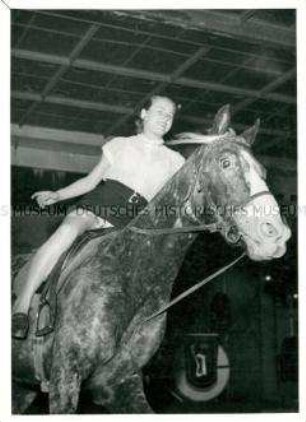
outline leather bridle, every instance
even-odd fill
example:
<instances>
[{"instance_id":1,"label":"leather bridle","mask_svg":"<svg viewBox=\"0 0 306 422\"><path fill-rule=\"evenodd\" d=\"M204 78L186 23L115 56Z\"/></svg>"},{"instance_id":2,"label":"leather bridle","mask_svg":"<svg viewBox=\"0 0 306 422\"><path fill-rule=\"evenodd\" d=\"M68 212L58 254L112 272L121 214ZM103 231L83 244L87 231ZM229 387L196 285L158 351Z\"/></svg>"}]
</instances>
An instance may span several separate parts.
<instances>
[{"instance_id":1,"label":"leather bridle","mask_svg":"<svg viewBox=\"0 0 306 422\"><path fill-rule=\"evenodd\" d=\"M191 233L202 232L207 231L211 233L217 232L221 233L228 243L235 245L241 240L242 235L237 229L235 224L230 224L224 220L218 211L218 207L215 206L215 216L217 216L218 221L211 223L200 223L195 226L182 227L160 228L156 228L152 227L148 228L142 228L131 225L126 227L131 231L139 234L148 235L155 235L176 234ZM262 191L250 197L248 201L245 201L242 205L236 206L241 209L246 207L257 198L268 195L273 195L268 191ZM200 221L192 210L192 217L193 221Z\"/></svg>"},{"instance_id":2,"label":"leather bridle","mask_svg":"<svg viewBox=\"0 0 306 422\"><path fill-rule=\"evenodd\" d=\"M194 197L196 189L200 192L204 190L207 184L201 185L199 181L202 173L205 160L205 156L202 157L200 166L198 171L194 170L194 177L189 189L179 205L189 209L188 219L198 224L197 225L185 227L157 228L153 227L147 228L140 228L132 224L126 227L131 231L139 234L148 235L154 235L177 234L202 232L207 231L212 233L215 232L219 232L225 239L229 243L233 245L240 244L242 236L231 216L231 221L225 220L220 213L218 207L213 202L210 197L209 206L215 211L214 215L217 220L212 223L202 223L198 218L195 213L189 198ZM250 198L239 205L235 206L235 208L242 209L247 207L256 199L262 196L272 195L269 191L265 190L252 195ZM197 188L198 184L201 188Z\"/></svg>"}]
</instances>

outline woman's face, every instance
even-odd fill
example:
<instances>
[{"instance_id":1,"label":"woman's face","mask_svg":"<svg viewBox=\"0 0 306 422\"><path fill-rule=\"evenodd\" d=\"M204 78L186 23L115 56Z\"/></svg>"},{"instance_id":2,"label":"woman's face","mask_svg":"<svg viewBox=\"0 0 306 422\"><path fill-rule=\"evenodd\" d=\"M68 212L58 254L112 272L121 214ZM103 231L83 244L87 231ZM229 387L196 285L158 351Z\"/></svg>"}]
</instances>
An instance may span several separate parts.
<instances>
[{"instance_id":1,"label":"woman's face","mask_svg":"<svg viewBox=\"0 0 306 422\"><path fill-rule=\"evenodd\" d=\"M143 132L145 133L154 135L158 137L163 137L171 128L175 112L175 107L171 100L165 97L158 97L153 99L153 103L148 110L142 109L141 113L141 117L143 121Z\"/></svg>"}]
</instances>

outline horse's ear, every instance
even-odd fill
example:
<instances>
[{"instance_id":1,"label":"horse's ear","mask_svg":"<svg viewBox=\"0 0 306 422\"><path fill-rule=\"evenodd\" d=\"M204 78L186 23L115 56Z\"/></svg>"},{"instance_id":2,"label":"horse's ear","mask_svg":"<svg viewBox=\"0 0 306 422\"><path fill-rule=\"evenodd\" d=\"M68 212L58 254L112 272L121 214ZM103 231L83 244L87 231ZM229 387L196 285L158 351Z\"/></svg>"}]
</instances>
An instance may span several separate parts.
<instances>
[{"instance_id":1,"label":"horse's ear","mask_svg":"<svg viewBox=\"0 0 306 422\"><path fill-rule=\"evenodd\" d=\"M225 134L227 130L230 122L230 105L228 104L220 108L215 116L213 124L209 131L210 134L216 134L220 135Z\"/></svg>"},{"instance_id":2,"label":"horse's ear","mask_svg":"<svg viewBox=\"0 0 306 422\"><path fill-rule=\"evenodd\" d=\"M260 119L257 119L254 125L251 127L245 130L241 135L251 147L254 142L260 126Z\"/></svg>"}]
</instances>

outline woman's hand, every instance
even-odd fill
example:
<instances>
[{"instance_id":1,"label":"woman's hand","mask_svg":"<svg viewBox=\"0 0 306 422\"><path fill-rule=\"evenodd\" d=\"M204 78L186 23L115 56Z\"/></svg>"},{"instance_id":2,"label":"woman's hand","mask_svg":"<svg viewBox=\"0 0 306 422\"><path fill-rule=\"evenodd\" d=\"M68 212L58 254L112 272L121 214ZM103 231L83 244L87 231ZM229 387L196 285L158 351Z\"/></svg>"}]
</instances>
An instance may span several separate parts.
<instances>
[{"instance_id":1,"label":"woman's hand","mask_svg":"<svg viewBox=\"0 0 306 422\"><path fill-rule=\"evenodd\" d=\"M35 192L31 197L31 199L36 199L37 202L40 208L45 208L45 207L53 204L59 201L60 197L58 192L50 191L42 191L38 192Z\"/></svg>"}]
</instances>

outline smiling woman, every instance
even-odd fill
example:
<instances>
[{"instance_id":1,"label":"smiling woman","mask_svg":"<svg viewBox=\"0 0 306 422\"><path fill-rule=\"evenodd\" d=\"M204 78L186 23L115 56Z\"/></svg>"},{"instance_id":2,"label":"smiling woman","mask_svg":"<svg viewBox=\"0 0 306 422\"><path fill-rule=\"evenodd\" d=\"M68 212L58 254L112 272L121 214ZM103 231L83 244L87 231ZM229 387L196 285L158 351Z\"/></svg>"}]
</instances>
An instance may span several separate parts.
<instances>
[{"instance_id":1,"label":"smiling woman","mask_svg":"<svg viewBox=\"0 0 306 422\"><path fill-rule=\"evenodd\" d=\"M43 208L61 201L83 195L77 203L68 209L68 214L56 232L38 249L31 262L27 277L13 306L12 333L14 338L23 339L27 337L29 327L28 318L28 312L31 300L34 293L51 272L59 258L72 244L76 238L86 231L110 227L122 228L132 220L182 166L186 162L180 154L168 148L164 143L163 137L171 128L176 109L175 103L167 97L155 96L141 110L139 116L142 128L142 132L135 136L114 138L102 147L102 157L97 166L85 177L66 187L55 192L50 191L36 192L31 197L37 200L39 206ZM219 139L217 135L206 137L212 140Z\"/></svg>"}]
</instances>

